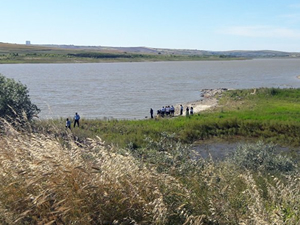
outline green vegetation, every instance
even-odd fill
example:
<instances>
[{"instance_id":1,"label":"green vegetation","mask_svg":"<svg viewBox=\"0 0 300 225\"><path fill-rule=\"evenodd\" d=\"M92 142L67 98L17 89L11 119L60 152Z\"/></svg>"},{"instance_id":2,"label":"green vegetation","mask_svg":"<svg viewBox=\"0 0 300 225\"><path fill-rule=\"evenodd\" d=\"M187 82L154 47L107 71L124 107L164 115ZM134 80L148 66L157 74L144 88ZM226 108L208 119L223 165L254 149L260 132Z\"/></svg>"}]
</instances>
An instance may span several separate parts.
<instances>
[{"instance_id":1,"label":"green vegetation","mask_svg":"<svg viewBox=\"0 0 300 225\"><path fill-rule=\"evenodd\" d=\"M7 78L0 74L0 117L10 122L12 122L18 119L22 121L32 120L33 116L37 115L40 111L37 106L31 103L28 92L29 92L26 86L12 79Z\"/></svg>"},{"instance_id":2,"label":"green vegetation","mask_svg":"<svg viewBox=\"0 0 300 225\"><path fill-rule=\"evenodd\" d=\"M29 123L25 130L17 130L8 123L0 123L4 131L0 137L0 224L152 224L210 224L281 224L290 225L299 224L300 190L299 159L297 152L280 152L272 142L288 146L299 146L300 110L300 89L289 89L261 88L252 90L234 90L225 92L219 99L219 106L194 116L133 121L121 120L82 120L80 128L65 129L63 120L36 121ZM237 140L250 139L249 143L239 145L231 155L221 161L201 158L198 153L192 150L191 143L204 140Z\"/></svg>"},{"instance_id":3,"label":"green vegetation","mask_svg":"<svg viewBox=\"0 0 300 225\"><path fill-rule=\"evenodd\" d=\"M94 137L99 136L109 143L113 143L121 147L126 147L130 145L137 147L145 147L145 137L150 137L155 140L159 139L162 132L175 133L175 138L179 141L185 143L192 143L199 140L209 140L214 138L226 140L233 140L237 138L250 138L261 139L267 142L273 142L285 146L300 146L300 89L289 89L261 88L252 90L233 90L225 92L219 100L219 105L211 110L205 111L190 117L178 117L170 119L138 120L82 120L82 126L78 129L71 130L81 141L88 137ZM64 119L51 121L60 129L64 129ZM48 123L43 121L41 126L44 130ZM47 129L51 132L51 128Z\"/></svg>"}]
</instances>

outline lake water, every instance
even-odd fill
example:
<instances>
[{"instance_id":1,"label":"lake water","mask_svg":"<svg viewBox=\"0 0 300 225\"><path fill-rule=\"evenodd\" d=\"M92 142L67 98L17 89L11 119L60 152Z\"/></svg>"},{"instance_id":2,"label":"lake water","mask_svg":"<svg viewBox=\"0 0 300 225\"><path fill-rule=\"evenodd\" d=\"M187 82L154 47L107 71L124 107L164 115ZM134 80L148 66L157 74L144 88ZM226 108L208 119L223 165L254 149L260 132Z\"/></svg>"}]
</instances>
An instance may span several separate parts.
<instances>
[{"instance_id":1,"label":"lake water","mask_svg":"<svg viewBox=\"0 0 300 225\"><path fill-rule=\"evenodd\" d=\"M229 61L170 62L105 63L83 64L0 64L0 73L8 77L19 81L27 85L32 102L41 109L40 118L70 117L78 112L82 118L96 118L141 119L148 115L151 106L155 111L165 105L175 105L193 101L200 99L200 90L208 88L229 88L240 89L264 87L300 88L300 81L297 77L300 73L300 59L254 59L256 60Z\"/></svg>"}]
</instances>

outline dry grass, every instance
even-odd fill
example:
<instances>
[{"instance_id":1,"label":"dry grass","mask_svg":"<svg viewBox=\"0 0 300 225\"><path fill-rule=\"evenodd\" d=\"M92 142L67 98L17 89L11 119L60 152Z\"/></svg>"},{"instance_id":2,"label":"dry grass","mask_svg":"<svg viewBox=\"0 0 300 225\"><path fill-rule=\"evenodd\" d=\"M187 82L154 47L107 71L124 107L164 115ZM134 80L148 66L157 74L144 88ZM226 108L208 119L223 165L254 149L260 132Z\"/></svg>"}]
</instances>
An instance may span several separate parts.
<instances>
[{"instance_id":1,"label":"dry grass","mask_svg":"<svg viewBox=\"0 0 300 225\"><path fill-rule=\"evenodd\" d=\"M58 140L41 135L19 133L10 127L7 135L0 137L0 165L1 182L0 193L0 220L2 224L108 224L122 222L123 220L142 223L149 223L164 224L169 210L165 204L161 190L170 185L169 191L173 191L187 196L185 189L172 177L165 174L159 174L154 170L149 170L140 164L128 154L117 154L114 149L105 147L101 140L90 140L88 146L80 147L70 140L68 148L63 147Z\"/></svg>"},{"instance_id":2,"label":"dry grass","mask_svg":"<svg viewBox=\"0 0 300 225\"><path fill-rule=\"evenodd\" d=\"M94 140L88 139L85 145L74 142L72 135L69 131L65 131L65 141L58 140L54 135L50 136L25 132L16 130L8 124L2 123L3 132L0 137L0 224L160 224L299 224L300 220L299 212L300 202L300 176L296 173L265 173L265 171L243 168L231 161L215 162L208 160L187 170L183 170L180 160L175 161L170 171L166 169L159 173L153 156L150 163L144 158L134 157L130 151L105 145L100 138ZM166 154L172 159L171 145L168 145L169 150L161 151L159 155Z\"/></svg>"}]
</instances>

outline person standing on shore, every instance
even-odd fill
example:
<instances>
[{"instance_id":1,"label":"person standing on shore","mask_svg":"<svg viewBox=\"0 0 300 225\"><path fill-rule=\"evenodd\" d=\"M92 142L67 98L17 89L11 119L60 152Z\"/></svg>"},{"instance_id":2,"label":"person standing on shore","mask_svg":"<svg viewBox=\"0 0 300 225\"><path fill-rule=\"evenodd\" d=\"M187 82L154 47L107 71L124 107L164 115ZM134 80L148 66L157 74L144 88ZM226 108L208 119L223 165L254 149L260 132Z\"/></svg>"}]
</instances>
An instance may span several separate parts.
<instances>
[{"instance_id":1,"label":"person standing on shore","mask_svg":"<svg viewBox=\"0 0 300 225\"><path fill-rule=\"evenodd\" d=\"M187 107L186 110L186 115L188 118L189 114L189 107Z\"/></svg>"},{"instance_id":2,"label":"person standing on shore","mask_svg":"<svg viewBox=\"0 0 300 225\"><path fill-rule=\"evenodd\" d=\"M175 111L173 104L170 108L170 114L173 118Z\"/></svg>"},{"instance_id":3,"label":"person standing on shore","mask_svg":"<svg viewBox=\"0 0 300 225\"><path fill-rule=\"evenodd\" d=\"M66 128L72 129L71 128L71 122L67 117L66 122Z\"/></svg>"},{"instance_id":4,"label":"person standing on shore","mask_svg":"<svg viewBox=\"0 0 300 225\"><path fill-rule=\"evenodd\" d=\"M163 105L161 111L161 116L164 117L166 111Z\"/></svg>"},{"instance_id":5,"label":"person standing on shore","mask_svg":"<svg viewBox=\"0 0 300 225\"><path fill-rule=\"evenodd\" d=\"M180 105L180 115L183 115L183 107L184 106Z\"/></svg>"},{"instance_id":6,"label":"person standing on shore","mask_svg":"<svg viewBox=\"0 0 300 225\"><path fill-rule=\"evenodd\" d=\"M151 120L153 117L153 110L154 109L150 108L150 112Z\"/></svg>"},{"instance_id":7,"label":"person standing on shore","mask_svg":"<svg viewBox=\"0 0 300 225\"><path fill-rule=\"evenodd\" d=\"M169 116L170 114L170 106L166 106L165 108L166 112L166 116Z\"/></svg>"},{"instance_id":8,"label":"person standing on shore","mask_svg":"<svg viewBox=\"0 0 300 225\"><path fill-rule=\"evenodd\" d=\"M190 115L193 115L193 107L191 107L190 110Z\"/></svg>"},{"instance_id":9,"label":"person standing on shore","mask_svg":"<svg viewBox=\"0 0 300 225\"><path fill-rule=\"evenodd\" d=\"M78 113L76 111L74 118L74 129L77 123L78 127L79 127L79 123L80 117Z\"/></svg>"}]
</instances>

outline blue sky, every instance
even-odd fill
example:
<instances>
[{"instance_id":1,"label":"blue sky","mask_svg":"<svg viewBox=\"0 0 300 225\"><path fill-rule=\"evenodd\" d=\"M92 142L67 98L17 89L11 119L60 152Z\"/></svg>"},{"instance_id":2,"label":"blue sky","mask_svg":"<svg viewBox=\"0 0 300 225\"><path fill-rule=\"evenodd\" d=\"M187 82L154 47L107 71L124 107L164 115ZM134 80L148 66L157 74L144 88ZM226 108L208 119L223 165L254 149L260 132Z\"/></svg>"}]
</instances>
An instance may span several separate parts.
<instances>
[{"instance_id":1,"label":"blue sky","mask_svg":"<svg viewBox=\"0 0 300 225\"><path fill-rule=\"evenodd\" d=\"M123 47L134 46L139 46L163 48L210 50L277 50L293 52L300 52L300 1L292 0L146 0L71 0L0 0L1 9L0 36L0 42L24 44L26 40L30 40L32 44L55 44L109 46L119 46Z\"/></svg>"}]
</instances>

